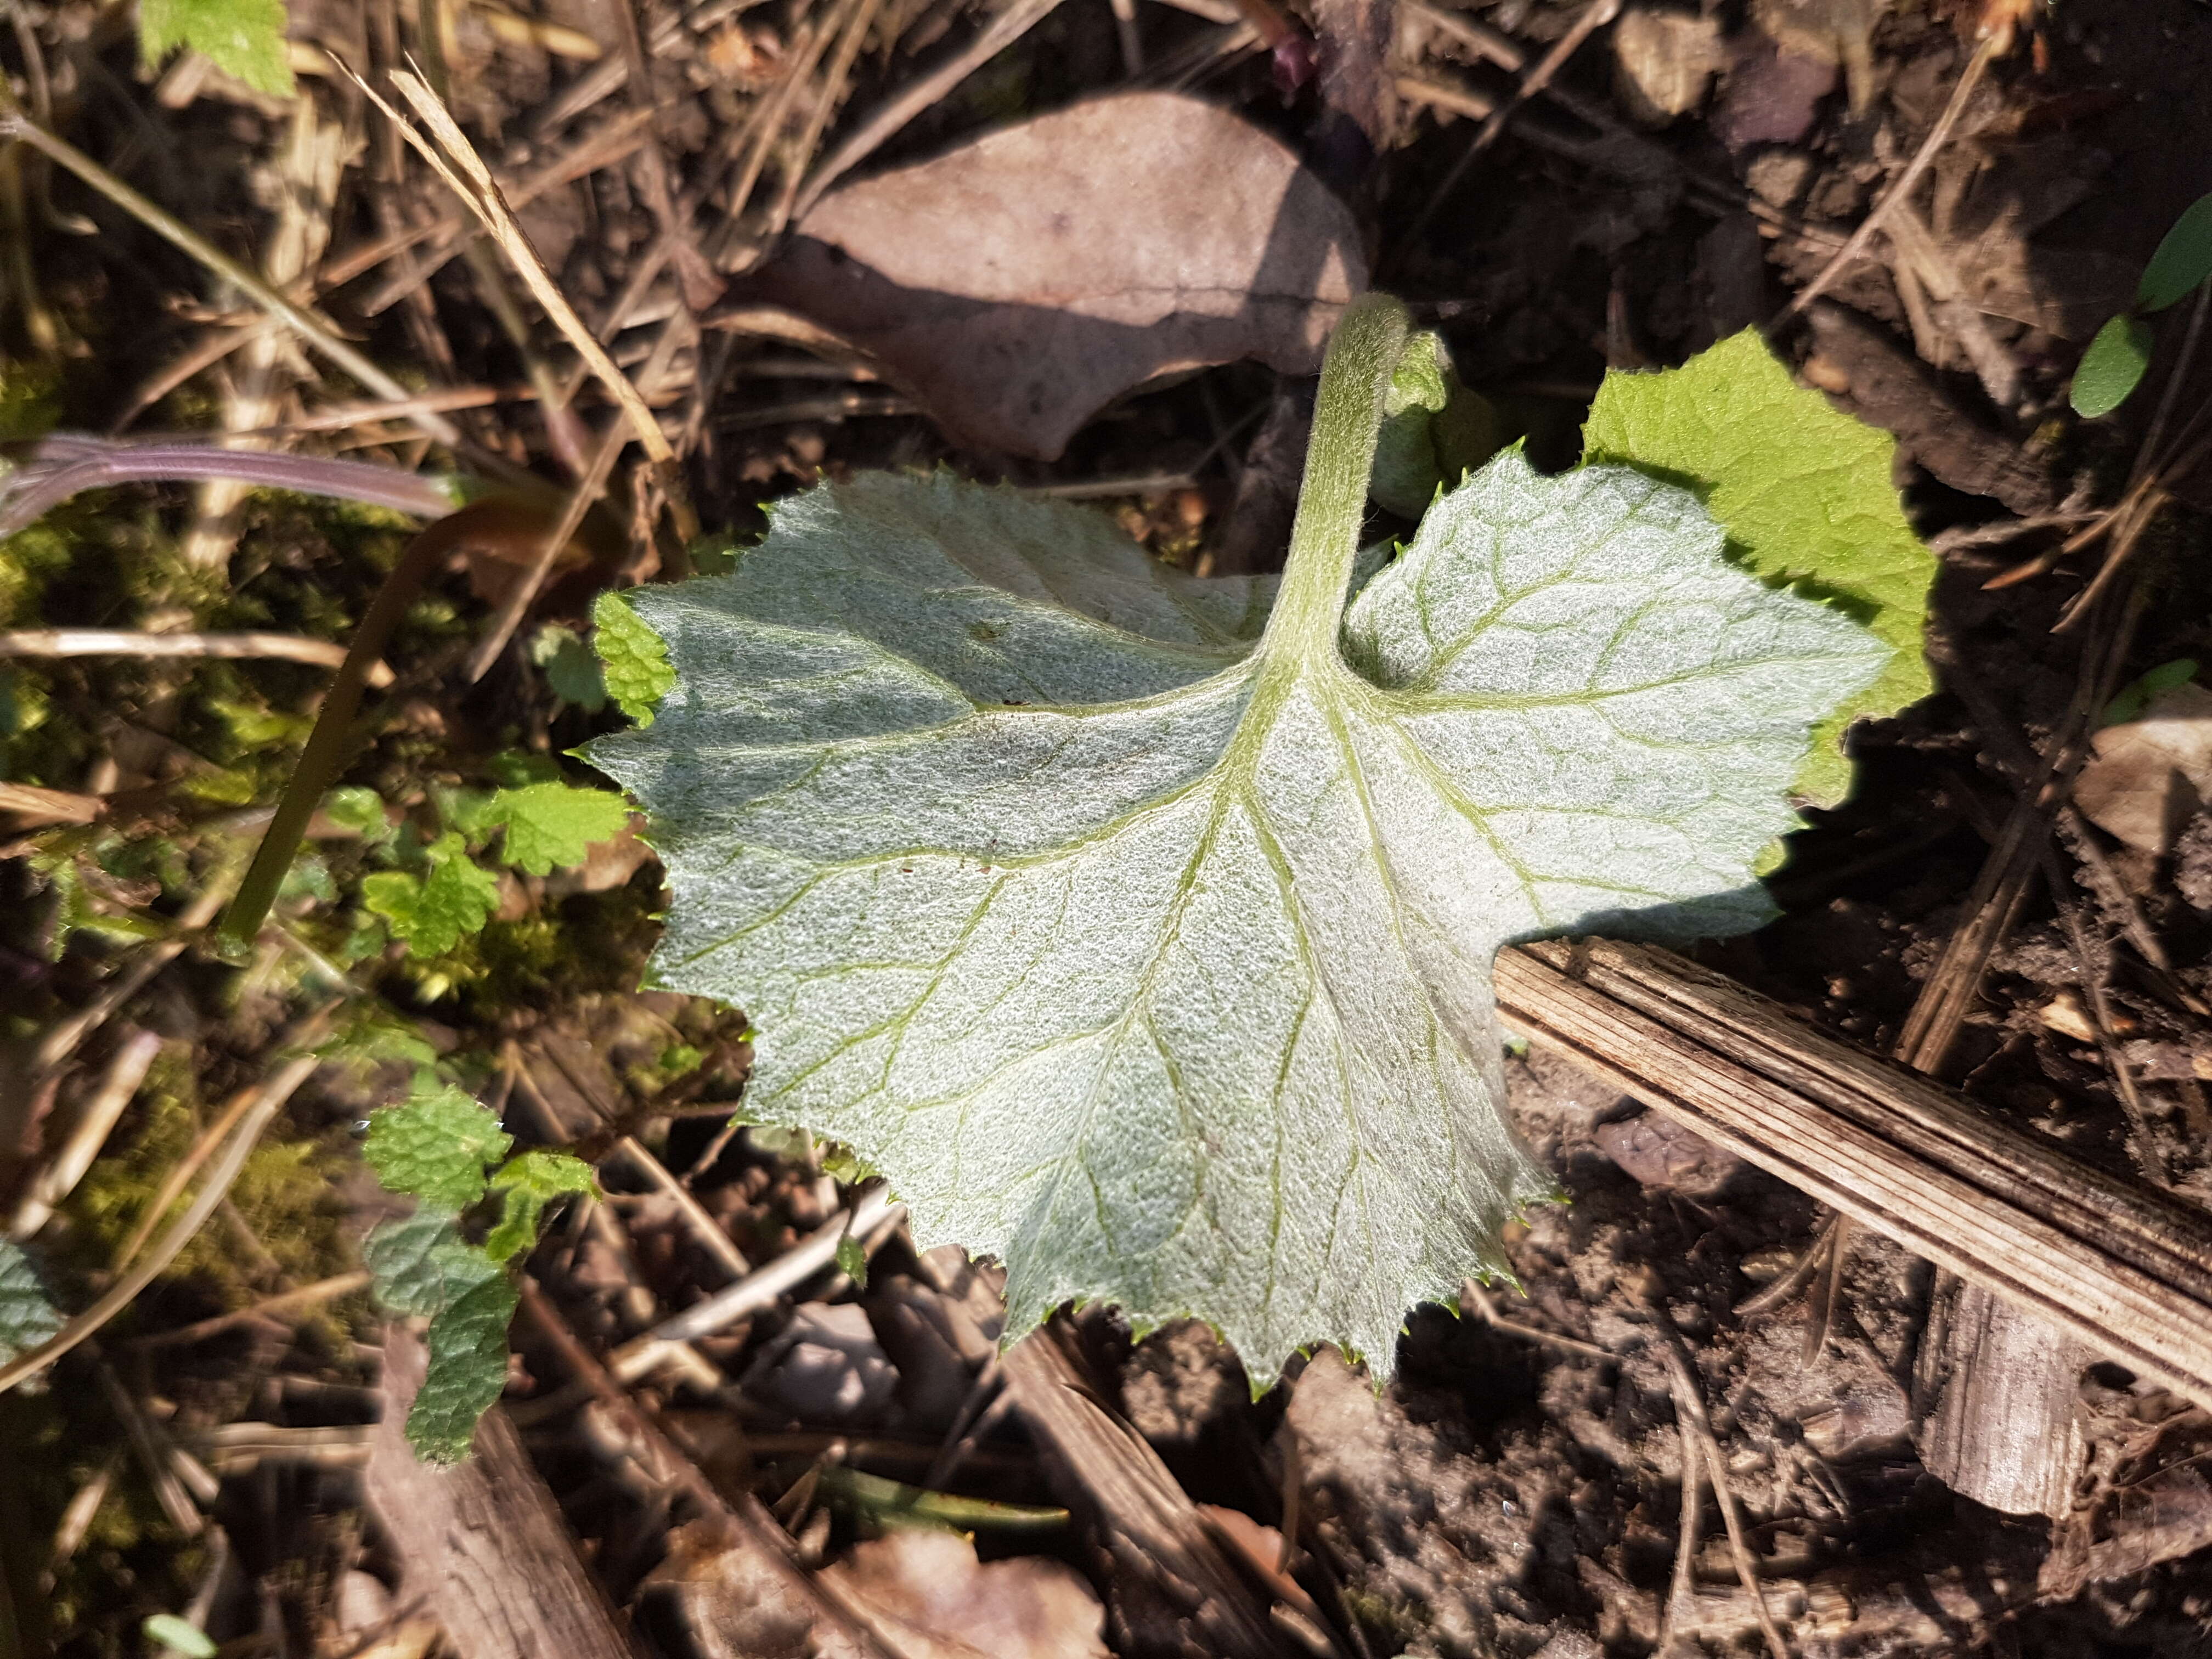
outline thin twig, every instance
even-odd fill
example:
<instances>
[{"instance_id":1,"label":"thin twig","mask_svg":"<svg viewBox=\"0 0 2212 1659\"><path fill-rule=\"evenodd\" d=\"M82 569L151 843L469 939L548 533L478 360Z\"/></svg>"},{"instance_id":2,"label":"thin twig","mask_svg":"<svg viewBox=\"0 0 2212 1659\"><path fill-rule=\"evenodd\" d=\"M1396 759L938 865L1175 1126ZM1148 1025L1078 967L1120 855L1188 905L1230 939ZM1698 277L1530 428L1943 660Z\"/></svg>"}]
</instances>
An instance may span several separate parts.
<instances>
[{"instance_id":1,"label":"thin twig","mask_svg":"<svg viewBox=\"0 0 2212 1659\"><path fill-rule=\"evenodd\" d=\"M1501 1316L1484 1286L1471 1278L1462 1281L1462 1307L1472 1309L1487 1325L1498 1330L1585 1358L1607 1363L1614 1361L1616 1356L1604 1348Z\"/></svg>"},{"instance_id":2,"label":"thin twig","mask_svg":"<svg viewBox=\"0 0 2212 1659\"><path fill-rule=\"evenodd\" d=\"M1796 294L1777 319L1777 324L1801 313L1822 294L1865 249L1896 203L1904 200L1922 178L1956 127L1980 81L2005 44L1993 34L1978 42L1946 107L1902 173L1880 198L1848 239L1810 282Z\"/></svg>"},{"instance_id":3,"label":"thin twig","mask_svg":"<svg viewBox=\"0 0 2212 1659\"><path fill-rule=\"evenodd\" d=\"M319 1057L306 1054L289 1062L261 1086L220 1154L213 1161L202 1188L191 1204L155 1244L120 1276L109 1290L46 1341L0 1365L0 1393L44 1370L106 1326L173 1261L227 1195L264 1130L293 1093L321 1065Z\"/></svg>"},{"instance_id":4,"label":"thin twig","mask_svg":"<svg viewBox=\"0 0 2212 1659\"><path fill-rule=\"evenodd\" d=\"M764 1308L834 1261L838 1244L847 1235L862 1238L904 1217L905 1206L892 1200L887 1188L878 1185L867 1191L848 1213L835 1217L781 1256L616 1350L610 1368L626 1382L645 1374L658 1364L667 1345L689 1342L717 1333L739 1319Z\"/></svg>"},{"instance_id":5,"label":"thin twig","mask_svg":"<svg viewBox=\"0 0 2212 1659\"><path fill-rule=\"evenodd\" d=\"M626 444L623 423L617 419L598 441L584 474L568 493L561 514L549 532L538 542L529 567L506 595L483 637L477 641L464 670L465 679L472 684L481 679L513 636L560 554L577 532L592 507L603 498L613 465Z\"/></svg>"},{"instance_id":6,"label":"thin twig","mask_svg":"<svg viewBox=\"0 0 2212 1659\"><path fill-rule=\"evenodd\" d=\"M146 1337L135 1345L138 1349L151 1350L197 1343L252 1322L297 1312L370 1286L374 1275L366 1270L357 1270L319 1280L264 1299L244 1308Z\"/></svg>"},{"instance_id":7,"label":"thin twig","mask_svg":"<svg viewBox=\"0 0 2212 1659\"><path fill-rule=\"evenodd\" d=\"M1757 1569L1745 1538L1741 1514L1729 1482L1725 1460L1711 1425L1701 1389L1662 1307L1654 1304L1651 1313L1660 1327L1655 1346L1668 1371L1680 1423L1685 1426L1685 1449L1702 1453L1723 1522L1739 1579L1751 1599L1771 1659L1790 1659L1790 1650L1767 1605ZM1686 1461L1684 1477L1685 1495L1693 1490L1692 1464ZM1693 1535L1686 1526L1685 1538Z\"/></svg>"},{"instance_id":8,"label":"thin twig","mask_svg":"<svg viewBox=\"0 0 2212 1659\"><path fill-rule=\"evenodd\" d=\"M1665 1659L1673 1646L1678 1619L1693 1598L1695 1560L1702 1534L1702 1449L1698 1442L1690 1413L1678 1406L1677 1422L1680 1465L1680 1502L1676 1551L1667 1601L1662 1612L1655 1653Z\"/></svg>"}]
</instances>

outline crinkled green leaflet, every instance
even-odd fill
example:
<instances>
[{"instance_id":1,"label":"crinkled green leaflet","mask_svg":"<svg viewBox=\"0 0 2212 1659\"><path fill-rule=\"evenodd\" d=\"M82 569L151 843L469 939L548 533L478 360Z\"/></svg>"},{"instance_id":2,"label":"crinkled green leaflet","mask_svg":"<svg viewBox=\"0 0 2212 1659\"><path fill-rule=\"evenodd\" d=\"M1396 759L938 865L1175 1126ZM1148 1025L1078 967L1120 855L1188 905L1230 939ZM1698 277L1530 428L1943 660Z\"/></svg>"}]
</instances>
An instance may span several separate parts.
<instances>
[{"instance_id":1,"label":"crinkled green leaflet","mask_svg":"<svg viewBox=\"0 0 2212 1659\"><path fill-rule=\"evenodd\" d=\"M1097 516L939 478L861 477L787 504L732 574L631 595L676 673L649 729L601 740L590 757L647 805L675 896L653 977L744 1006L758 1032L747 1115L845 1141L907 1200L920 1246L951 1242L1005 1261L1012 1334L1071 1298L1116 1302L1139 1329L1189 1315L1219 1328L1262 1386L1297 1348L1330 1340L1387 1370L1407 1310L1505 1267L1501 1224L1553 1187L1506 1127L1491 961L1505 941L1582 929L1667 936L1739 932L1771 914L1752 861L1795 821L1784 798L1814 723L1881 671L1889 649L1840 615L1733 569L1716 525L1689 493L1615 465L1544 478L1510 452L1437 502L1409 548L1346 606L1384 388L1406 334L1401 308L1377 295L1352 306L1330 349L1289 563L1261 632L1266 584L1194 581L1151 562Z\"/></svg>"}]
</instances>

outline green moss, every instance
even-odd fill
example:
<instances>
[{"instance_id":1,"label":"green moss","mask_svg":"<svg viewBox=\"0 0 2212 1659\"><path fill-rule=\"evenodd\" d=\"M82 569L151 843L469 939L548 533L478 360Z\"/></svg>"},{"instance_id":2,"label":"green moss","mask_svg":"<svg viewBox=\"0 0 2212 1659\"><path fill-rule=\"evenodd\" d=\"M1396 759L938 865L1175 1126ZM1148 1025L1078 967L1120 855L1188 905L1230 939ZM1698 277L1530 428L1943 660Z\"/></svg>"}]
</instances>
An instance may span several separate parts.
<instances>
[{"instance_id":1,"label":"green moss","mask_svg":"<svg viewBox=\"0 0 2212 1659\"><path fill-rule=\"evenodd\" d=\"M194 1056L173 1048L157 1058L124 1133L137 1132L119 1152L112 1141L65 1206L76 1226L82 1266L104 1266L137 1224L166 1177L213 1115L198 1099ZM347 1165L343 1154L315 1140L264 1138L247 1158L231 1191L230 1200L289 1278L301 1284L343 1272L351 1259L342 1236L336 1184ZM195 1279L227 1307L240 1307L267 1293L229 1231L212 1223L194 1237L168 1270L168 1277Z\"/></svg>"}]
</instances>

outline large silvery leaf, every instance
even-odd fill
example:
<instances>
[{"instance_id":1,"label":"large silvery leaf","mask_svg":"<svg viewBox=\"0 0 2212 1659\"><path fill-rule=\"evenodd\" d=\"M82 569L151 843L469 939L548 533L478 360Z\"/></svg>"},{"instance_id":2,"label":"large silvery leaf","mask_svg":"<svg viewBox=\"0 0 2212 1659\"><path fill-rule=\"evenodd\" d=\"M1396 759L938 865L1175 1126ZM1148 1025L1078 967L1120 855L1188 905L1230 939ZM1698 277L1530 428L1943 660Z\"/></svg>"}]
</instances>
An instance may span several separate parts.
<instances>
[{"instance_id":1,"label":"large silvery leaf","mask_svg":"<svg viewBox=\"0 0 2212 1659\"><path fill-rule=\"evenodd\" d=\"M1506 1128L1490 963L1504 941L1589 927L1669 934L1735 932L1769 913L1751 861L1795 821L1783 797L1815 720L1880 671L1888 650L1835 611L1762 586L1723 559L1722 533L1690 494L1618 466L1544 479L1509 453L1432 507L1410 550L1344 609L1386 362L1358 438L1332 433L1326 388L1303 513L1336 526L1321 550L1298 544L1262 641L1247 643L1249 590L1214 590L1112 552L1089 514L1026 504L1020 519L1032 554L1008 564L952 545L1007 521L1006 497L939 479L826 487L779 512L770 538L730 576L630 595L677 672L650 729L601 741L592 757L646 803L676 896L654 969L659 983L740 1003L758 1030L749 1117L805 1126L851 1145L910 1204L916 1238L1002 1257L1015 1333L1071 1297L1115 1301L1139 1328L1190 1314L1217 1325L1262 1380L1301 1346L1333 1340L1387 1369L1407 1310L1502 1263L1500 1224L1550 1185ZM1055 545L1095 545L1154 591L1042 577Z\"/></svg>"}]
</instances>

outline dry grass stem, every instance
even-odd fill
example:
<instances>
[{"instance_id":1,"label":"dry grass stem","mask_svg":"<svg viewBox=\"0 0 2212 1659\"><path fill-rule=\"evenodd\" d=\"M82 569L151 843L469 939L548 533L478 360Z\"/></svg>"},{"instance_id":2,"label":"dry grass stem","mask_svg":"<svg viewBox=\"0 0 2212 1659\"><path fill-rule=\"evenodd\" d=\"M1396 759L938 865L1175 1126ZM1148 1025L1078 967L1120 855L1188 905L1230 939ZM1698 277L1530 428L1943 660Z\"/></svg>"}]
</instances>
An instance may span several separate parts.
<instances>
[{"instance_id":1,"label":"dry grass stem","mask_svg":"<svg viewBox=\"0 0 2212 1659\"><path fill-rule=\"evenodd\" d=\"M334 669L343 662L346 648L333 641L268 633L155 633L114 629L75 629L0 631L0 657L52 658L93 656L235 659L282 659ZM380 661L370 669L369 684L380 688L392 684L392 670Z\"/></svg>"},{"instance_id":2,"label":"dry grass stem","mask_svg":"<svg viewBox=\"0 0 2212 1659\"><path fill-rule=\"evenodd\" d=\"M121 1042L94 1094L79 1107L66 1139L31 1179L5 1231L7 1237L18 1242L30 1238L83 1179L123 1113L137 1094L165 1040L156 1032L135 1030Z\"/></svg>"},{"instance_id":3,"label":"dry grass stem","mask_svg":"<svg viewBox=\"0 0 2212 1659\"><path fill-rule=\"evenodd\" d=\"M772 239L780 234L794 216L794 207L804 184L806 167L813 158L823 134L847 89L853 65L883 0L851 0L839 28L837 43L796 151L795 164L786 171L781 192L769 214L766 234Z\"/></svg>"},{"instance_id":4,"label":"dry grass stem","mask_svg":"<svg viewBox=\"0 0 2212 1659\"><path fill-rule=\"evenodd\" d=\"M936 104L964 79L1055 11L1060 0L1013 0L963 47L899 89L874 110L808 174L792 203L792 217L803 218L829 188L921 114ZM1133 15L1125 29L1125 52L1133 39ZM1127 70L1132 76L1141 72L1141 52ZM1127 1L1116 0L1116 20Z\"/></svg>"},{"instance_id":5,"label":"dry grass stem","mask_svg":"<svg viewBox=\"0 0 2212 1659\"><path fill-rule=\"evenodd\" d=\"M268 1297L246 1307L149 1336L136 1346L149 1350L189 1345L214 1337L252 1322L301 1313L322 1304L370 1287L374 1276L364 1269L336 1275Z\"/></svg>"},{"instance_id":6,"label":"dry grass stem","mask_svg":"<svg viewBox=\"0 0 2212 1659\"><path fill-rule=\"evenodd\" d=\"M1622 0L1590 0L1542 58L1523 76L1510 97L1489 112L1468 147L1447 172L1398 241L1399 256L1418 240L1477 159L1496 143L1514 115L1532 99L1545 90L1568 61L1595 30L1612 22L1620 13Z\"/></svg>"},{"instance_id":7,"label":"dry grass stem","mask_svg":"<svg viewBox=\"0 0 2212 1659\"><path fill-rule=\"evenodd\" d=\"M587 363L628 419L638 441L656 465L673 460L673 451L641 396L568 303L519 223L485 164L443 106L417 76L394 69L391 81L436 140L435 145L364 82L355 76L355 84L396 124L407 141L481 221L545 312Z\"/></svg>"}]
</instances>

